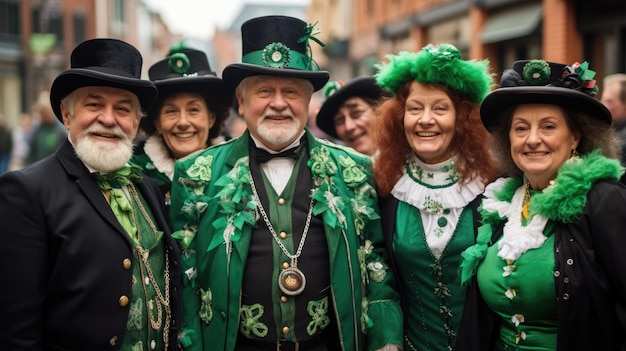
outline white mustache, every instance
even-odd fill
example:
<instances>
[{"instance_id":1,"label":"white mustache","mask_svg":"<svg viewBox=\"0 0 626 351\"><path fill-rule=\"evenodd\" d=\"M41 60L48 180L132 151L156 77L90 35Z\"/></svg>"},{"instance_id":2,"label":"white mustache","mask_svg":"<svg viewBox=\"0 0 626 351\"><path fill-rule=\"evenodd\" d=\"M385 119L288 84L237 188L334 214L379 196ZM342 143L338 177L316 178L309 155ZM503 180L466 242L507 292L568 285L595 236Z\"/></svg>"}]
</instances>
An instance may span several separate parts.
<instances>
[{"instance_id":1,"label":"white mustache","mask_svg":"<svg viewBox=\"0 0 626 351\"><path fill-rule=\"evenodd\" d=\"M128 139L127 135L123 132L119 126L112 127L108 128L97 124L93 124L83 131L83 135L86 136L89 134L108 134L120 138L124 140Z\"/></svg>"},{"instance_id":2,"label":"white mustache","mask_svg":"<svg viewBox=\"0 0 626 351\"><path fill-rule=\"evenodd\" d=\"M290 111L286 111L282 112L273 111L272 109L268 108L264 113L262 116L263 119L274 118L295 118L294 114Z\"/></svg>"}]
</instances>

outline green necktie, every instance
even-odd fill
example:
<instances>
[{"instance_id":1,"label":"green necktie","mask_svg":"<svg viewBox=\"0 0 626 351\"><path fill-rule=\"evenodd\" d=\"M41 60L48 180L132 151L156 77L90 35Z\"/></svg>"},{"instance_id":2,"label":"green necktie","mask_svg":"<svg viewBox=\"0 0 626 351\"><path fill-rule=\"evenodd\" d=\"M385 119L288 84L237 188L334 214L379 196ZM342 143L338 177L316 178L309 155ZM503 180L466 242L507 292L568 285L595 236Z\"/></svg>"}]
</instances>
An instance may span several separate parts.
<instances>
[{"instance_id":1,"label":"green necktie","mask_svg":"<svg viewBox=\"0 0 626 351\"><path fill-rule=\"evenodd\" d=\"M122 188L123 185L128 185L132 182L138 183L142 181L141 172L141 168L131 165L122 168L112 172L106 173L94 173L98 185L102 191L110 193L109 202L110 206L113 212L120 223L127 232L131 238L135 239L137 229L134 217L134 210L133 206L126 196Z\"/></svg>"}]
</instances>

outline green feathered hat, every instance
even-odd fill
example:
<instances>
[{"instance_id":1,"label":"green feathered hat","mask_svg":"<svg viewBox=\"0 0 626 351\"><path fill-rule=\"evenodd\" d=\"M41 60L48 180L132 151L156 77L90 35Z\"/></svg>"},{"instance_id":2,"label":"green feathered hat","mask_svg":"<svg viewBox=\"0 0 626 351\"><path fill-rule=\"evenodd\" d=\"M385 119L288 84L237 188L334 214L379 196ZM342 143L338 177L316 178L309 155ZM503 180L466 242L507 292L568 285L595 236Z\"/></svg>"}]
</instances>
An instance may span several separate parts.
<instances>
[{"instance_id":1,"label":"green feathered hat","mask_svg":"<svg viewBox=\"0 0 626 351\"><path fill-rule=\"evenodd\" d=\"M491 90L494 85L493 75L489 71L489 61L485 59L480 61L472 60L461 60L459 50L451 44L443 43L436 46L430 44L426 46L419 52L401 52L397 55L387 55L389 62L376 65L379 71L375 76L379 86L388 91L395 93L405 83L413 80L426 84L442 84L464 95L472 102L480 103Z\"/></svg>"}]
</instances>

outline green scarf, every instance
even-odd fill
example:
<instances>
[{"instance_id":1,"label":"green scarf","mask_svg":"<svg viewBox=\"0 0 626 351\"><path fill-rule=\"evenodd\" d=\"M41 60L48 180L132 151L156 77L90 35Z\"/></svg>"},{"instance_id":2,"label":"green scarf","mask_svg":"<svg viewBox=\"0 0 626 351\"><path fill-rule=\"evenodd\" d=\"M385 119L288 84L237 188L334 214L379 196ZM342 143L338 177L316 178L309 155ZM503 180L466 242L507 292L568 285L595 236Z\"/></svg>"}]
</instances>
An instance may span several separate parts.
<instances>
[{"instance_id":1,"label":"green scarf","mask_svg":"<svg viewBox=\"0 0 626 351\"><path fill-rule=\"evenodd\" d=\"M131 238L133 238L137 230L133 214L134 210L132 205L123 190L122 186L131 184L131 182L139 183L142 181L141 168L133 165L123 167L115 171L107 173L94 173L99 187L102 191L110 193L109 204L116 217Z\"/></svg>"}]
</instances>

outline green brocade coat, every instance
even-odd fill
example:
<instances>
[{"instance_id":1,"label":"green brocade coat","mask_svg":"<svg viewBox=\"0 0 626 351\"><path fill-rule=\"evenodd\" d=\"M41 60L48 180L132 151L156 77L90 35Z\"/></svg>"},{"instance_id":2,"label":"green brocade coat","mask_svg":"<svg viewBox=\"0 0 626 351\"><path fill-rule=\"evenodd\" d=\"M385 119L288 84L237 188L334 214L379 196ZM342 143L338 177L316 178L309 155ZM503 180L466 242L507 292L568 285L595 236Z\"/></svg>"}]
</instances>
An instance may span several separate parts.
<instances>
[{"instance_id":1,"label":"green brocade coat","mask_svg":"<svg viewBox=\"0 0 626 351\"><path fill-rule=\"evenodd\" d=\"M177 162L172 186L171 207L174 235L183 245L183 318L180 340L185 350L233 350L239 333L240 307L242 283L252 231L259 217L250 186L250 176L248 164L249 136L247 131L242 137L191 155ZM331 289L341 345L345 351L366 350L366 338L369 349L377 349L388 343L402 344L402 314L399 304L399 298L392 286L394 278L386 263L381 224L378 213L377 198L373 185L370 159L340 146L317 139L307 129L306 134L309 157L308 166L313 177L314 214L323 218L329 253Z\"/></svg>"}]
</instances>

